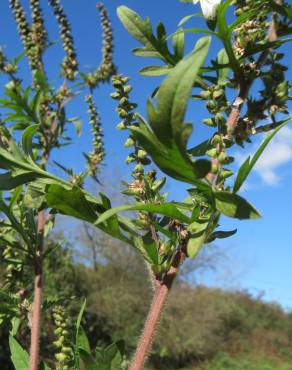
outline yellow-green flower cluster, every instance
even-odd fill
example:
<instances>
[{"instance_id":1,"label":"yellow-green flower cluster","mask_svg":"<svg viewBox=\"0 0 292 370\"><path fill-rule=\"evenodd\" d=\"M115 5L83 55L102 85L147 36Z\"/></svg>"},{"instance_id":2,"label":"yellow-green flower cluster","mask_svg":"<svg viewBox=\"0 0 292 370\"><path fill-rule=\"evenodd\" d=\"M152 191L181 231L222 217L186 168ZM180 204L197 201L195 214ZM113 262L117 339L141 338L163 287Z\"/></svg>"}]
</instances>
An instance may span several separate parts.
<instances>
[{"instance_id":1,"label":"yellow-green flower cluster","mask_svg":"<svg viewBox=\"0 0 292 370\"><path fill-rule=\"evenodd\" d=\"M92 95L88 95L85 99L87 103L88 107L88 111L90 119L91 131L93 136L92 149L91 153L87 156L88 166L88 171L89 175L95 177L97 171L97 167L103 160L105 156L105 153L103 141L103 134L100 117L93 99Z\"/></svg>"},{"instance_id":2,"label":"yellow-green flower cluster","mask_svg":"<svg viewBox=\"0 0 292 370\"><path fill-rule=\"evenodd\" d=\"M39 0L30 0L31 13L32 17L32 29L31 31L33 40L38 48L39 57L41 58L42 53L45 49L47 46L47 39L48 37L47 32L45 28L44 21L41 8L40 5Z\"/></svg>"},{"instance_id":3,"label":"yellow-green flower cluster","mask_svg":"<svg viewBox=\"0 0 292 370\"><path fill-rule=\"evenodd\" d=\"M26 18L26 14L22 6L18 0L9 0L10 7L12 10L17 26L17 28L23 44L25 53L27 55L31 69L33 73L42 68L42 63L40 57L39 58L38 46L33 39L31 29L29 24Z\"/></svg>"},{"instance_id":4,"label":"yellow-green flower cluster","mask_svg":"<svg viewBox=\"0 0 292 370\"><path fill-rule=\"evenodd\" d=\"M53 343L56 348L58 352L55 354L56 362L57 360L56 366L56 370L67 370L71 369L72 362L73 358L73 351L70 345L70 323L69 318L67 318L66 312L64 308L60 305L53 308L53 316L54 322L56 329L53 331L57 338Z\"/></svg>"},{"instance_id":5,"label":"yellow-green flower cluster","mask_svg":"<svg viewBox=\"0 0 292 370\"><path fill-rule=\"evenodd\" d=\"M136 114L133 111L138 105L129 101L129 94L132 90L132 86L128 84L129 78L121 75L117 75L112 77L112 83L116 91L110 95L112 98L119 101L118 105L116 109L119 116L122 120L117 126L117 129L121 130L126 129L133 125L138 125L136 118ZM134 152L127 156L126 162L127 164L131 163L136 162L136 165L133 174L138 177L144 173L144 165L148 165L150 161L144 149L140 147L135 141L131 134L124 144L125 147L134 147Z\"/></svg>"},{"instance_id":6,"label":"yellow-green flower cluster","mask_svg":"<svg viewBox=\"0 0 292 370\"><path fill-rule=\"evenodd\" d=\"M246 48L254 46L258 42L263 41L266 37L266 32L268 27L267 20L265 13L266 8L269 6L269 1L263 0L237 0L236 4L236 8L235 15L238 17L253 9L257 9L258 11L254 17L250 17L238 27L235 30L235 38L233 47L236 55L241 56L245 53Z\"/></svg>"},{"instance_id":7,"label":"yellow-green flower cluster","mask_svg":"<svg viewBox=\"0 0 292 370\"><path fill-rule=\"evenodd\" d=\"M14 65L8 62L6 58L2 49L1 47L0 50L0 72L6 73L8 74L12 74L16 72L17 71L17 67Z\"/></svg>"},{"instance_id":8,"label":"yellow-green flower cluster","mask_svg":"<svg viewBox=\"0 0 292 370\"><path fill-rule=\"evenodd\" d=\"M110 21L107 12L103 3L97 3L97 7L99 11L101 20L101 24L103 31L102 59L102 62L97 72L99 74L101 81L110 81L110 78L116 73L116 69L113 63L113 34Z\"/></svg>"},{"instance_id":9,"label":"yellow-green flower cluster","mask_svg":"<svg viewBox=\"0 0 292 370\"><path fill-rule=\"evenodd\" d=\"M66 78L70 80L74 80L78 67L77 55L75 50L73 38L70 24L62 6L60 4L59 0L49 0L49 4L50 4L53 10L55 16L59 24L60 34L61 38L63 42L63 47L66 55L61 65L63 74Z\"/></svg>"},{"instance_id":10,"label":"yellow-green flower cluster","mask_svg":"<svg viewBox=\"0 0 292 370\"><path fill-rule=\"evenodd\" d=\"M95 87L101 82L108 82L112 76L116 73L116 68L113 62L113 51L114 47L113 42L113 33L109 17L105 7L103 3L98 3L97 6L100 15L102 30L103 28L102 43L102 59L101 63L95 72L88 74L86 78L86 81L91 88Z\"/></svg>"},{"instance_id":11,"label":"yellow-green flower cluster","mask_svg":"<svg viewBox=\"0 0 292 370\"><path fill-rule=\"evenodd\" d=\"M16 279L15 281L16 276L20 274L22 270L22 266L21 264L16 262L11 262L12 260L16 261L17 257L18 257L17 253L12 247L8 246L6 246L2 254L4 261L7 261L7 265L5 270L4 279L4 283L5 287L9 289L10 288L15 285Z\"/></svg>"}]
</instances>

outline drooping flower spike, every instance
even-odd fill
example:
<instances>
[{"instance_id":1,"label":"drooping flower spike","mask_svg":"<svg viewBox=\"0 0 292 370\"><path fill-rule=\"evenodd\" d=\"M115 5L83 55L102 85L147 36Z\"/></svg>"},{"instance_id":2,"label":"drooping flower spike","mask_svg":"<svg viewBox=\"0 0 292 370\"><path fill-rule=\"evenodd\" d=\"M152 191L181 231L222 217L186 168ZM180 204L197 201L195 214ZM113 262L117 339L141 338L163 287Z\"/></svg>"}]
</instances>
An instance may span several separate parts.
<instances>
[{"instance_id":1,"label":"drooping flower spike","mask_svg":"<svg viewBox=\"0 0 292 370\"><path fill-rule=\"evenodd\" d=\"M193 0L193 4L197 4L199 1L201 6L203 14L206 20L214 20L216 17L216 12L217 8L221 1L222 0Z\"/></svg>"}]
</instances>

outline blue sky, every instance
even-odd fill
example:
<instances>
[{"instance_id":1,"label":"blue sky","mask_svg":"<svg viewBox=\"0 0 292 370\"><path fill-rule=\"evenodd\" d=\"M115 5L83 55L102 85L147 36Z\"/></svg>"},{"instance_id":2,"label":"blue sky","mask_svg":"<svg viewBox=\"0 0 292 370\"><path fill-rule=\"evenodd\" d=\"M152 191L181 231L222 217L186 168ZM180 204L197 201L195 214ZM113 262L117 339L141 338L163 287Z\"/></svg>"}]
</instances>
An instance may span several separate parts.
<instances>
[{"instance_id":1,"label":"blue sky","mask_svg":"<svg viewBox=\"0 0 292 370\"><path fill-rule=\"evenodd\" d=\"M292 202L290 191L292 184L292 129L291 124L276 138L259 163L241 194L246 197L260 210L264 217L258 221L246 221L242 222L226 219L222 220L222 229L238 229L237 235L218 244L218 248L223 248L229 258L228 269L223 271L224 279L219 273L201 276L199 280L212 285L225 284L230 287L239 287L247 289L255 294L265 291L265 299L278 301L286 308L292 309L292 295L291 291L292 273L292 240L291 236L292 222L291 212ZM163 21L169 33L174 32L180 19L186 15L200 11L198 6L182 4L177 0L150 0L144 1L126 0L122 1L108 0L104 2L108 8L114 29L115 41L115 59L120 72L131 76L134 87L133 101L138 102L140 112L144 115L146 98L159 83L161 79L145 77L138 74L139 69L154 62L133 56L130 50L139 45L125 31L116 16L116 8L123 3L144 16L149 16L153 24ZM101 32L94 0L62 0L71 21L79 57L80 66L96 67L100 61ZM115 130L118 119L114 111L115 103L108 97L113 88L106 85L94 93L102 118L106 143L108 167L114 166L115 170L129 177L130 169L123 164L127 151L122 147L126 135ZM72 146L54 153L54 158L66 165L74 167L77 171L83 169L84 161L81 153L90 151L90 136L85 108L82 97L69 106L69 111L72 116L79 116L84 122L83 136L75 139ZM0 45L4 46L5 53L10 57L17 55L22 49L8 5L8 1L0 1ZM209 131L201 125L201 120L207 116L206 112L198 103L192 102L187 113L187 120L194 122L194 132L190 144L196 144L208 137ZM45 58L49 75L58 83L58 65L63 55L61 47L57 45L48 50ZM41 1L44 6L46 19L51 40L58 40L56 25L46 1ZM171 199L182 199L185 195L185 187L174 181L169 181L168 187ZM239 147L235 152L238 164L254 149L256 144L262 138L256 138L253 143L242 152ZM204 22L197 17L190 21L189 26L198 27L204 26ZM219 43L213 39L210 55L214 56L220 49ZM197 36L187 35L187 48L192 49ZM23 75L29 78L29 72L25 63L22 67ZM0 76L0 87L6 81ZM73 128L68 131L74 135ZM283 49L289 51L288 46Z\"/></svg>"}]
</instances>

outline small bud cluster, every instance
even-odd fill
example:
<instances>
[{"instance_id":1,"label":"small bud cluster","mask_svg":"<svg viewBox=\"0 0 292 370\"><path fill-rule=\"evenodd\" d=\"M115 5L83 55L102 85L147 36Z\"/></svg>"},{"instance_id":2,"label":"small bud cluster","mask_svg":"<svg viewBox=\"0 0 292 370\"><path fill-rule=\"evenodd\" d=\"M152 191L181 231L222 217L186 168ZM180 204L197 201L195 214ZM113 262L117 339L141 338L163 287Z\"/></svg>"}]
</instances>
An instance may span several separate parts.
<instances>
[{"instance_id":1,"label":"small bud cluster","mask_svg":"<svg viewBox=\"0 0 292 370\"><path fill-rule=\"evenodd\" d=\"M60 34L61 38L63 41L63 47L66 55L61 65L62 70L65 77L70 80L74 80L76 73L78 69L77 55L75 50L71 28L70 24L65 13L63 8L60 4L59 0L49 0L49 3L51 6L59 24Z\"/></svg>"},{"instance_id":2,"label":"small bud cluster","mask_svg":"<svg viewBox=\"0 0 292 370\"><path fill-rule=\"evenodd\" d=\"M73 358L73 351L70 345L70 322L66 314L64 307L59 305L53 308L53 316L54 322L56 329L53 331L57 338L57 340L53 342L54 346L56 347L58 352L55 355L56 360L57 362L56 366L56 370L67 370L71 369L72 362Z\"/></svg>"},{"instance_id":3,"label":"small bud cluster","mask_svg":"<svg viewBox=\"0 0 292 370\"><path fill-rule=\"evenodd\" d=\"M224 87L219 85L212 85L205 88L200 94L201 99L206 100L206 107L210 113L215 115L215 118L209 119L203 121L206 125L210 126L215 127L219 124L222 119L222 114L219 112L223 112L227 110L229 106L226 97Z\"/></svg>"},{"instance_id":4,"label":"small bud cluster","mask_svg":"<svg viewBox=\"0 0 292 370\"><path fill-rule=\"evenodd\" d=\"M42 62L39 56L39 50L38 46L33 39L31 29L27 21L25 12L19 1L20 0L9 0L10 7L12 10L17 26L18 31L24 46L24 51L28 58L31 69L33 73L42 68Z\"/></svg>"},{"instance_id":5,"label":"small bud cluster","mask_svg":"<svg viewBox=\"0 0 292 370\"><path fill-rule=\"evenodd\" d=\"M225 85L210 85L208 86L203 86L203 89L200 93L201 99L206 100L206 108L213 116L203 120L203 122L206 126L217 128L217 131L214 135L211 141L211 148L206 153L206 155L212 158L212 165L211 170L207 177L208 180L219 187L223 184L226 178L232 175L232 172L226 170L223 166L232 162L233 158L226 153L226 149L232 145L232 140L230 139L226 123L226 114L228 115L230 108L230 104L227 100L225 90Z\"/></svg>"},{"instance_id":6,"label":"small bud cluster","mask_svg":"<svg viewBox=\"0 0 292 370\"><path fill-rule=\"evenodd\" d=\"M0 72L6 73L8 74L12 74L16 72L17 70L16 66L7 62L6 58L2 49L1 47L0 49Z\"/></svg>"},{"instance_id":7,"label":"small bud cluster","mask_svg":"<svg viewBox=\"0 0 292 370\"><path fill-rule=\"evenodd\" d=\"M103 3L97 3L97 7L100 13L101 23L103 31L103 39L102 58L102 62L98 70L98 74L99 74L102 81L110 81L110 78L116 73L116 69L113 63L113 34L110 21L106 10Z\"/></svg>"},{"instance_id":8,"label":"small bud cluster","mask_svg":"<svg viewBox=\"0 0 292 370\"><path fill-rule=\"evenodd\" d=\"M100 14L101 24L103 31L103 35L102 37L103 41L102 50L102 61L100 65L97 70L93 73L88 75L86 79L87 82L90 87L94 87L98 85L99 82L108 82L112 76L116 73L116 68L113 62L113 34L110 21L105 7L103 3L98 3L97 6Z\"/></svg>"},{"instance_id":9,"label":"small bud cluster","mask_svg":"<svg viewBox=\"0 0 292 370\"><path fill-rule=\"evenodd\" d=\"M32 28L31 32L32 34L32 38L38 48L39 59L40 58L41 58L43 52L47 46L47 39L48 37L47 32L45 28L44 21L41 8L40 5L39 0L30 0L30 4L32 16Z\"/></svg>"},{"instance_id":10,"label":"small bud cluster","mask_svg":"<svg viewBox=\"0 0 292 370\"><path fill-rule=\"evenodd\" d=\"M91 153L87 156L88 166L88 171L89 175L94 177L96 176L97 166L102 163L105 156L105 153L103 139L103 134L100 117L93 99L92 95L88 95L85 99L87 103L88 107L88 111L90 119L89 123L91 124L91 131L93 135L92 149Z\"/></svg>"},{"instance_id":11,"label":"small bud cluster","mask_svg":"<svg viewBox=\"0 0 292 370\"><path fill-rule=\"evenodd\" d=\"M126 163L136 163L132 173L133 181L130 183L125 183L126 188L123 192L124 194L135 197L136 200L145 203L151 202L160 203L165 201L166 194L159 193L165 184L165 178L157 179L157 174L155 170L144 171L144 166L151 163L147 153L143 148L139 146L134 137L130 134L124 145L128 148L133 148L133 152L127 156ZM112 83L116 91L110 95L112 98L119 101L117 108L117 112L122 121L117 125L117 129L122 130L128 129L132 126L139 126L136 113L133 111L138 105L129 101L129 94L132 90L132 86L128 84L129 78L121 75L117 75L112 78ZM151 225L157 221L157 216L146 212L139 212L139 220L137 220L137 227L150 232L157 242L157 247L164 263L158 267L154 265L151 267L153 272L156 276L160 276L164 272L168 270L173 251L170 244L160 239L155 230ZM160 247L162 245L168 245L168 248Z\"/></svg>"},{"instance_id":12,"label":"small bud cluster","mask_svg":"<svg viewBox=\"0 0 292 370\"><path fill-rule=\"evenodd\" d=\"M17 261L16 260L18 256L17 252L11 247L10 246L6 246L2 253L3 259L7 261L7 264L4 276L4 283L5 287L10 288L15 285L16 278L22 271L22 265L15 262L9 262L13 260Z\"/></svg>"},{"instance_id":13,"label":"small bud cluster","mask_svg":"<svg viewBox=\"0 0 292 370\"><path fill-rule=\"evenodd\" d=\"M272 116L278 112L288 114L287 106L287 102L289 98L289 90L291 86L287 80L285 80L285 72L288 68L280 63L280 61L283 57L283 54L271 53L268 58L266 64L270 69L264 72L263 72L261 76L264 84L264 90L261 91L261 95L266 104L266 108L268 112L268 114Z\"/></svg>"},{"instance_id":14,"label":"small bud cluster","mask_svg":"<svg viewBox=\"0 0 292 370\"><path fill-rule=\"evenodd\" d=\"M119 116L122 120L117 126L117 129L122 130L127 129L131 126L139 125L136 119L136 115L133 111L138 105L129 101L129 94L132 90L132 86L128 84L129 78L121 75L117 75L112 77L112 83L116 91L110 95L112 98L119 101L118 105L116 109ZM144 166L150 164L151 162L147 154L144 149L137 144L134 138L130 135L126 141L124 146L128 148L133 147L134 151L127 156L126 163L128 164L132 163L136 163L133 173L134 178L139 178L144 172Z\"/></svg>"},{"instance_id":15,"label":"small bud cluster","mask_svg":"<svg viewBox=\"0 0 292 370\"><path fill-rule=\"evenodd\" d=\"M206 155L212 158L212 165L210 173L208 176L209 181L213 182L216 178L216 184L219 188L224 185L224 180L234 174L229 170L223 167L226 165L231 164L235 159L227 154L226 149L233 143L226 134L226 130L221 130L214 134L212 140L211 138L211 143L212 147L206 153Z\"/></svg>"},{"instance_id":16,"label":"small bud cluster","mask_svg":"<svg viewBox=\"0 0 292 370\"><path fill-rule=\"evenodd\" d=\"M235 53L239 57L243 55L246 49L254 46L256 43L265 39L267 32L268 25L267 22L267 18L264 12L269 5L269 1L263 0L237 0L236 4L236 8L235 15L238 17L253 9L258 9L257 14L253 17L249 17L249 19L241 24L235 30L235 38L233 46Z\"/></svg>"}]
</instances>

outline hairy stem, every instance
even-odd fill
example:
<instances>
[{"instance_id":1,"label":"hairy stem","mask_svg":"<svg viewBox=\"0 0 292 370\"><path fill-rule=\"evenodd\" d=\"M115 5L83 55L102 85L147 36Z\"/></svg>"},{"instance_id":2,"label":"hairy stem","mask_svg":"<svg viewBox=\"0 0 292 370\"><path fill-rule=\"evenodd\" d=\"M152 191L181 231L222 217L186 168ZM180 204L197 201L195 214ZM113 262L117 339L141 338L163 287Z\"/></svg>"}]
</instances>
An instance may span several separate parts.
<instances>
[{"instance_id":1,"label":"hairy stem","mask_svg":"<svg viewBox=\"0 0 292 370\"><path fill-rule=\"evenodd\" d=\"M29 370L37 370L39 362L39 351L40 333L41 311L42 294L43 266L42 255L43 251L44 239L44 229L46 220L44 211L40 211L38 214L38 244L36 254L35 266L34 289L34 298L32 311L31 341L29 367Z\"/></svg>"},{"instance_id":2,"label":"hairy stem","mask_svg":"<svg viewBox=\"0 0 292 370\"><path fill-rule=\"evenodd\" d=\"M151 346L153 341L156 328L170 291L174 281L177 275L179 270L179 266L183 258L182 253L179 253L176 257L174 263L161 282L157 282L152 303L149 311L147 319L134 356L131 364L128 370L138 370L142 369L148 354L150 352Z\"/></svg>"}]
</instances>

